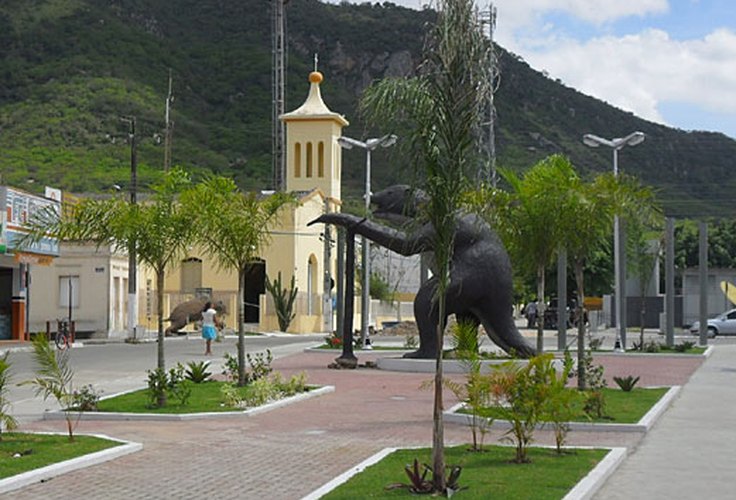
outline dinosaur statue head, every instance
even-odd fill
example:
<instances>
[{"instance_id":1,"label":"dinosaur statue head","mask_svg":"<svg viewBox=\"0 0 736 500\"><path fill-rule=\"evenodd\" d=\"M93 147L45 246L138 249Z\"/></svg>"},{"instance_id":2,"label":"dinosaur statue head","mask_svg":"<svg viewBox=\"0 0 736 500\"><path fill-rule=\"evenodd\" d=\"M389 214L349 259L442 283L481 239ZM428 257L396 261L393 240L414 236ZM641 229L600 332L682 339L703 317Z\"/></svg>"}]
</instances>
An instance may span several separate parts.
<instances>
[{"instance_id":1,"label":"dinosaur statue head","mask_svg":"<svg viewBox=\"0 0 736 500\"><path fill-rule=\"evenodd\" d=\"M391 186L371 196L371 201L375 208L373 214L377 217L391 221L402 223L414 218L418 212L418 207L427 200L426 194L422 190L412 188L408 185L399 184Z\"/></svg>"}]
</instances>

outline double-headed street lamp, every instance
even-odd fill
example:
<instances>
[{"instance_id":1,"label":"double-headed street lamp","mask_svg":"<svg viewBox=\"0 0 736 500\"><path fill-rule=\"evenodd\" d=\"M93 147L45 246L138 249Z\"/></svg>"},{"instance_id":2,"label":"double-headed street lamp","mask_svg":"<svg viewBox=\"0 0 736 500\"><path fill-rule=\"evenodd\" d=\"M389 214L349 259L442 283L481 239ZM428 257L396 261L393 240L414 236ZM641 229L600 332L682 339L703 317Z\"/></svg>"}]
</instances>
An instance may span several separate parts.
<instances>
[{"instance_id":1,"label":"double-headed street lamp","mask_svg":"<svg viewBox=\"0 0 736 500\"><path fill-rule=\"evenodd\" d=\"M128 246L129 265L128 274L128 330L130 338L136 338L136 331L138 315L137 286L137 262L135 241ZM120 117L121 121L128 123L130 127L129 134L130 146L131 150L130 155L130 204L134 206L137 202L137 155L136 132L136 116Z\"/></svg>"},{"instance_id":2,"label":"double-headed street lamp","mask_svg":"<svg viewBox=\"0 0 736 500\"><path fill-rule=\"evenodd\" d=\"M621 238L621 222L617 214L614 220L614 256L615 290L615 314L617 335L615 348L625 350L626 344L626 300L624 287L626 278L625 256ZM616 138L608 140L592 134L585 134L582 142L589 147L607 146L613 150L613 170L614 176L618 176L618 151L627 146L636 146L645 140L645 133L637 131L622 138Z\"/></svg>"},{"instance_id":3,"label":"double-headed street lamp","mask_svg":"<svg viewBox=\"0 0 736 500\"><path fill-rule=\"evenodd\" d=\"M350 149L356 147L366 150L365 202L366 215L370 214L371 192L371 152L380 146L385 148L394 145L398 137L393 134L388 134L378 138L368 138L365 142L343 136L337 139L339 145L345 149ZM369 330L370 294L370 242L364 237L362 237L362 277L361 326L361 339L364 348L370 349Z\"/></svg>"}]
</instances>

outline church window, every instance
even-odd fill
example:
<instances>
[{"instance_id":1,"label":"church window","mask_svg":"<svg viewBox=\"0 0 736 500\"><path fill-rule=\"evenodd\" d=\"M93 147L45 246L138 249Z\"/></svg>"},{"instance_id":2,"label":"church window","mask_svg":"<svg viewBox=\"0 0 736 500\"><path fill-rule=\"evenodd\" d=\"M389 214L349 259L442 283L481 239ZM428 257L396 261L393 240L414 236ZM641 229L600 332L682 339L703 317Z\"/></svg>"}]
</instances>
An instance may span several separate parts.
<instances>
[{"instance_id":1,"label":"church window","mask_svg":"<svg viewBox=\"0 0 736 500\"><path fill-rule=\"evenodd\" d=\"M307 142L306 151L306 177L310 178L313 177L313 146L311 142Z\"/></svg>"},{"instance_id":2,"label":"church window","mask_svg":"<svg viewBox=\"0 0 736 500\"><path fill-rule=\"evenodd\" d=\"M295 167L294 176L297 178L301 177L301 143L297 142L294 146L294 169Z\"/></svg>"},{"instance_id":3,"label":"church window","mask_svg":"<svg viewBox=\"0 0 736 500\"><path fill-rule=\"evenodd\" d=\"M324 142L320 141L318 144L318 177L324 178Z\"/></svg>"}]
</instances>

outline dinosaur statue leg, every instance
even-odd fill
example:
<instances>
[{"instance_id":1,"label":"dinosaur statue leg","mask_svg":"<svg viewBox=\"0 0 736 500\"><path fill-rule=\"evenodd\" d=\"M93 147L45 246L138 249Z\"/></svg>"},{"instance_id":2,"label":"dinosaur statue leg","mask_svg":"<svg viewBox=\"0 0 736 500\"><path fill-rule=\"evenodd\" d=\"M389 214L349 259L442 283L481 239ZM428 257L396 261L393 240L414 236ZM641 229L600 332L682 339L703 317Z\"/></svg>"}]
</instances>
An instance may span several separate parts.
<instances>
[{"instance_id":1,"label":"dinosaur statue leg","mask_svg":"<svg viewBox=\"0 0 736 500\"><path fill-rule=\"evenodd\" d=\"M412 358L431 359L435 357L437 346L437 327L439 319L438 309L433 301L436 285L436 279L432 278L422 285L417 294L414 303L414 314L419 331L420 341L420 345L418 350L404 355L405 358Z\"/></svg>"},{"instance_id":2,"label":"dinosaur statue leg","mask_svg":"<svg viewBox=\"0 0 736 500\"><path fill-rule=\"evenodd\" d=\"M509 354L514 353L518 356L524 358L528 358L537 354L536 350L527 343L516 327L511 314L498 315L494 316L486 311L476 311L489 337L502 349Z\"/></svg>"}]
</instances>

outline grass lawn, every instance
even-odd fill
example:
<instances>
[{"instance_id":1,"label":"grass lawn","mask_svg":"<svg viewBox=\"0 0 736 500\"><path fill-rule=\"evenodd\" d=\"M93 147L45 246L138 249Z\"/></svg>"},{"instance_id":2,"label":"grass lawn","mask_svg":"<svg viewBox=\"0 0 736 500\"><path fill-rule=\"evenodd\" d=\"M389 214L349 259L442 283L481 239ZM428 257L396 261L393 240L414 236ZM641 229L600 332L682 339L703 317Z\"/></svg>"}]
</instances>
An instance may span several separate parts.
<instances>
[{"instance_id":1,"label":"grass lawn","mask_svg":"<svg viewBox=\"0 0 736 500\"><path fill-rule=\"evenodd\" d=\"M242 408L227 407L222 404L223 400L220 389L226 382L208 381L203 383L191 385L192 391L187 405L179 405L175 399L169 398L166 406L162 408L149 407L150 403L147 388L102 400L98 404L99 411L106 412L141 413L167 413L171 414L186 413L215 412L242 411ZM251 384L237 389L241 396L252 390Z\"/></svg>"},{"instance_id":2,"label":"grass lawn","mask_svg":"<svg viewBox=\"0 0 736 500\"><path fill-rule=\"evenodd\" d=\"M122 443L89 436L75 436L74 441L70 442L67 435L53 435L9 432L5 432L1 434L0 447L0 479L5 478L98 451L120 445ZM21 453L20 457L13 456Z\"/></svg>"},{"instance_id":3,"label":"grass lawn","mask_svg":"<svg viewBox=\"0 0 736 500\"><path fill-rule=\"evenodd\" d=\"M582 397L575 400L576 416L572 421L579 422L628 423L637 423L670 388L636 388L629 392L625 392L621 390L612 388L605 388L603 391L605 399L605 413L608 418L590 420L583 410L583 404ZM503 419L501 411L497 408L490 407L481 412L481 416ZM578 389L571 388L567 390L576 391ZM467 410L462 413L469 413Z\"/></svg>"},{"instance_id":4,"label":"grass lawn","mask_svg":"<svg viewBox=\"0 0 736 500\"><path fill-rule=\"evenodd\" d=\"M530 499L541 500L562 498L606 455L607 450L573 450L558 456L554 449L529 448L530 464L516 464L509 461L514 458L514 447L489 446L483 453L467 452L467 446L446 448L445 460L447 465L459 465L463 468L458 483L469 488L456 494L459 499ZM418 498L406 489L386 491L385 486L394 483L409 483L403 466L413 463L414 458L418 458L420 463L431 463L429 449L398 450L321 498L331 500L365 498Z\"/></svg>"}]
</instances>

